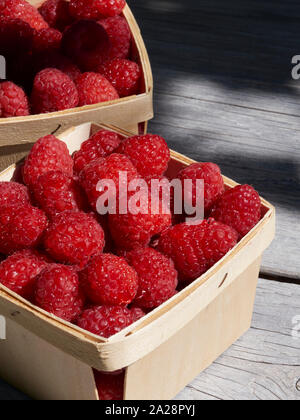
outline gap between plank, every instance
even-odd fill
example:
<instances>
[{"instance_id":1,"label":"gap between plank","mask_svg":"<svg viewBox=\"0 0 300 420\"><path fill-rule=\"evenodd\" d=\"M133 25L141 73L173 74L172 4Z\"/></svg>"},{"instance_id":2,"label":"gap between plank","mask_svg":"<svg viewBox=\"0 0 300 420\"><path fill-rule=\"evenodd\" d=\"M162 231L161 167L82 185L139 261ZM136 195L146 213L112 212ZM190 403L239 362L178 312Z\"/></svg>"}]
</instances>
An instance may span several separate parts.
<instances>
[{"instance_id":1,"label":"gap between plank","mask_svg":"<svg viewBox=\"0 0 300 420\"><path fill-rule=\"evenodd\" d=\"M281 283L292 284L300 285L300 278L296 275L294 276L292 275L288 277L285 276L280 274L273 273L261 271L260 274L260 278L267 280L270 280Z\"/></svg>"}]
</instances>

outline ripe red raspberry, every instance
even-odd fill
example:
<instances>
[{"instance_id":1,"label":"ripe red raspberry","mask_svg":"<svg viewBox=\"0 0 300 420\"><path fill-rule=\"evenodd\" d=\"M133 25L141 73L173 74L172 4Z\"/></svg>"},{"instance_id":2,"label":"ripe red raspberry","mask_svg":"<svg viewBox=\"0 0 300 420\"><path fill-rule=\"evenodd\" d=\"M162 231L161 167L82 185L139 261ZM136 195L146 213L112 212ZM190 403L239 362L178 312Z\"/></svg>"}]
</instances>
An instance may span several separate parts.
<instances>
[{"instance_id":1,"label":"ripe red raspberry","mask_svg":"<svg viewBox=\"0 0 300 420\"><path fill-rule=\"evenodd\" d=\"M102 372L94 371L96 384L98 392L99 398L101 400L106 400L106 401L110 400L119 401L123 400L124 394L124 387L125 375L124 371L113 373L106 373Z\"/></svg>"},{"instance_id":2,"label":"ripe red raspberry","mask_svg":"<svg viewBox=\"0 0 300 420\"><path fill-rule=\"evenodd\" d=\"M118 93L120 97L124 97L134 95L138 93L140 85L140 80L142 73L140 66L136 63L129 60L117 58L107 62L103 65L99 67L99 73L103 74L107 79L114 87Z\"/></svg>"},{"instance_id":3,"label":"ripe red raspberry","mask_svg":"<svg viewBox=\"0 0 300 420\"><path fill-rule=\"evenodd\" d=\"M31 103L35 114L54 112L77 107L78 103L78 93L74 82L64 73L59 70L51 68L43 70L35 76L31 98Z\"/></svg>"},{"instance_id":4,"label":"ripe red raspberry","mask_svg":"<svg viewBox=\"0 0 300 420\"><path fill-rule=\"evenodd\" d=\"M174 267L174 263L168 258L152 248L142 248L126 253L125 254L125 258L138 274L138 281L139 285L137 294L133 304L143 308L152 309L156 308L169 299L174 295L178 282L178 274Z\"/></svg>"},{"instance_id":5,"label":"ripe red raspberry","mask_svg":"<svg viewBox=\"0 0 300 420\"><path fill-rule=\"evenodd\" d=\"M98 23L101 24L108 34L111 45L110 55L110 59L117 58L126 59L129 55L131 44L131 40L132 38L130 28L125 18L121 16L116 16L100 20Z\"/></svg>"},{"instance_id":6,"label":"ripe red raspberry","mask_svg":"<svg viewBox=\"0 0 300 420\"><path fill-rule=\"evenodd\" d=\"M53 218L58 214L68 210L80 211L84 206L84 198L81 190L79 186L72 177L69 176L60 171L52 171L44 174L39 177L37 183L33 185L32 190L35 199L40 208L43 209L49 218Z\"/></svg>"},{"instance_id":7,"label":"ripe red raspberry","mask_svg":"<svg viewBox=\"0 0 300 420\"><path fill-rule=\"evenodd\" d=\"M14 205L29 204L30 202L29 192L26 186L23 185L16 182L0 182L0 207Z\"/></svg>"},{"instance_id":8,"label":"ripe red raspberry","mask_svg":"<svg viewBox=\"0 0 300 420\"><path fill-rule=\"evenodd\" d=\"M36 252L29 250L24 250L16 253L9 257L0 264L0 283L14 292L27 299L32 299L35 279L47 265L46 259L41 255Z\"/></svg>"},{"instance_id":9,"label":"ripe red raspberry","mask_svg":"<svg viewBox=\"0 0 300 420\"><path fill-rule=\"evenodd\" d=\"M82 71L95 71L104 62L110 57L110 43L108 35L103 27L95 21L87 20L80 20L72 25L64 31L62 42L62 49L63 53L79 66Z\"/></svg>"},{"instance_id":10,"label":"ripe red raspberry","mask_svg":"<svg viewBox=\"0 0 300 420\"><path fill-rule=\"evenodd\" d=\"M79 97L79 105L81 106L95 104L103 102L112 101L118 99L119 97L118 93L108 80L103 76L97 73L88 72L81 75L77 80L77 86Z\"/></svg>"},{"instance_id":11,"label":"ripe red raspberry","mask_svg":"<svg viewBox=\"0 0 300 420\"><path fill-rule=\"evenodd\" d=\"M124 182L119 181L120 172L126 172L128 183L139 177L136 169L131 162L125 155L113 154L105 158L100 158L92 162L83 169L80 174L80 183L87 195L90 204L94 210L97 210L97 202L104 192L98 191L97 185L102 180L112 180L116 188L116 193L120 192L119 183L125 189L127 189L126 179Z\"/></svg>"},{"instance_id":12,"label":"ripe red raspberry","mask_svg":"<svg viewBox=\"0 0 300 420\"><path fill-rule=\"evenodd\" d=\"M52 50L58 50L60 47L61 42L62 38L62 33L59 31L55 29L51 28L46 28L48 29L43 29L35 32L33 46L34 51L36 52L40 52Z\"/></svg>"},{"instance_id":13,"label":"ripe red raspberry","mask_svg":"<svg viewBox=\"0 0 300 420\"><path fill-rule=\"evenodd\" d=\"M104 232L105 236L105 247L103 252L108 253L115 253L115 248L109 229L108 218L108 214L104 215L100 215L95 213L94 215L101 226Z\"/></svg>"},{"instance_id":14,"label":"ripe red raspberry","mask_svg":"<svg viewBox=\"0 0 300 420\"><path fill-rule=\"evenodd\" d=\"M261 218L261 201L258 193L254 189L254 188L248 185L242 185L226 191L214 208L211 214L213 218L234 228L239 234L242 239L259 221Z\"/></svg>"},{"instance_id":15,"label":"ripe red raspberry","mask_svg":"<svg viewBox=\"0 0 300 420\"><path fill-rule=\"evenodd\" d=\"M11 82L4 82L0 84L0 98L1 114L2 118L14 117L23 116L29 116L30 112L28 99L23 89Z\"/></svg>"},{"instance_id":16,"label":"ripe red raspberry","mask_svg":"<svg viewBox=\"0 0 300 420\"><path fill-rule=\"evenodd\" d=\"M16 251L37 246L40 243L42 235L47 226L48 222L46 216L42 211L27 204L23 204L19 205L3 207L2 206L0 214L0 253L7 255Z\"/></svg>"},{"instance_id":17,"label":"ripe red raspberry","mask_svg":"<svg viewBox=\"0 0 300 420\"><path fill-rule=\"evenodd\" d=\"M104 234L102 227L97 222L93 216L81 212L67 211L56 216L45 233L44 244L46 251L52 256L54 260L64 263L78 265L82 268L87 264L90 258L98 254L102 253L105 245Z\"/></svg>"},{"instance_id":18,"label":"ripe red raspberry","mask_svg":"<svg viewBox=\"0 0 300 420\"><path fill-rule=\"evenodd\" d=\"M137 321L145 316L145 312L140 308L139 307L135 307L131 305L130 311L131 309L132 323L138 322Z\"/></svg>"},{"instance_id":19,"label":"ripe red raspberry","mask_svg":"<svg viewBox=\"0 0 300 420\"><path fill-rule=\"evenodd\" d=\"M148 194L148 191L140 190L138 201L136 203L135 194L129 194L128 207L129 211L125 214L118 213L109 215L109 226L112 237L117 247L124 250L132 250L147 246L153 237L158 235L171 225L171 214L163 209L160 201Z\"/></svg>"},{"instance_id":20,"label":"ripe red raspberry","mask_svg":"<svg viewBox=\"0 0 300 420\"><path fill-rule=\"evenodd\" d=\"M91 302L96 304L111 305L127 305L132 302L136 295L138 288L138 278L137 274L133 268L129 266L125 259L111 254L103 254L94 257L81 274L85 292Z\"/></svg>"},{"instance_id":21,"label":"ripe red raspberry","mask_svg":"<svg viewBox=\"0 0 300 420\"><path fill-rule=\"evenodd\" d=\"M34 293L34 300L36 305L48 312L58 317L70 322L75 320L80 314L84 305L84 296L80 288L78 276L75 269L72 267L56 264L50 264L41 272L36 281Z\"/></svg>"},{"instance_id":22,"label":"ripe red raspberry","mask_svg":"<svg viewBox=\"0 0 300 420\"><path fill-rule=\"evenodd\" d=\"M101 130L93 135L90 139L84 142L81 146L80 150L74 154L73 158L74 162L74 169L78 174L86 166L97 159L102 157L106 157L109 155L120 145L122 137L116 133L109 131L105 130Z\"/></svg>"},{"instance_id":23,"label":"ripe red raspberry","mask_svg":"<svg viewBox=\"0 0 300 420\"><path fill-rule=\"evenodd\" d=\"M55 68L61 71L71 78L75 83L77 79L81 74L79 69L76 65L71 62L71 60L56 51L47 51L36 55L34 59L34 68L36 73L37 73L44 69L49 68Z\"/></svg>"},{"instance_id":24,"label":"ripe red raspberry","mask_svg":"<svg viewBox=\"0 0 300 420\"><path fill-rule=\"evenodd\" d=\"M197 203L196 202L196 180L204 180L204 206L207 213L224 192L224 181L222 177L220 168L216 164L212 163L195 163L184 169L178 174L178 178L182 181L183 187L183 193L188 203L195 207ZM193 180L193 186L192 191L187 191L184 187L184 180Z\"/></svg>"},{"instance_id":25,"label":"ripe red raspberry","mask_svg":"<svg viewBox=\"0 0 300 420\"><path fill-rule=\"evenodd\" d=\"M23 176L25 184L29 186L35 184L40 176L53 170L57 170L61 171L67 175L73 176L73 161L70 155L66 144L52 135L49 135L41 138L36 142L26 160L23 170Z\"/></svg>"},{"instance_id":26,"label":"ripe red raspberry","mask_svg":"<svg viewBox=\"0 0 300 420\"><path fill-rule=\"evenodd\" d=\"M80 316L77 322L77 324L79 327L92 333L103 337L108 338L116 334L130 325L135 322L133 314L131 310L125 307L119 306L96 306L91 308L84 311Z\"/></svg>"},{"instance_id":27,"label":"ripe red raspberry","mask_svg":"<svg viewBox=\"0 0 300 420\"><path fill-rule=\"evenodd\" d=\"M166 204L169 208L171 212L172 218L172 223L173 225L181 223L185 221L185 215L181 213L179 214L175 214L175 201L174 188L170 186L170 181L167 177L163 176L156 176L150 177L145 178L149 189L155 195L160 197L160 200L164 200ZM170 192L170 201L169 196L164 192L167 187Z\"/></svg>"},{"instance_id":28,"label":"ripe red raspberry","mask_svg":"<svg viewBox=\"0 0 300 420\"><path fill-rule=\"evenodd\" d=\"M30 51L32 47L34 31L29 24L19 19L10 18L6 18L0 17L0 53L6 56L13 56L13 59L20 51L25 52Z\"/></svg>"},{"instance_id":29,"label":"ripe red raspberry","mask_svg":"<svg viewBox=\"0 0 300 420\"><path fill-rule=\"evenodd\" d=\"M49 26L57 29L61 31L71 24L74 21L70 14L69 9L69 2L64 0L47 0L37 9L44 19L49 25Z\"/></svg>"},{"instance_id":30,"label":"ripe red raspberry","mask_svg":"<svg viewBox=\"0 0 300 420\"><path fill-rule=\"evenodd\" d=\"M160 177L167 170L170 159L170 151L164 139L156 135L148 134L146 135L136 136L129 138L123 142L117 150L117 152L125 154L132 162L136 167L139 173L143 177Z\"/></svg>"},{"instance_id":31,"label":"ripe red raspberry","mask_svg":"<svg viewBox=\"0 0 300 420\"><path fill-rule=\"evenodd\" d=\"M115 16L121 14L121 13L126 5L126 1L124 0L95 0L95 4L101 15L106 17Z\"/></svg>"},{"instance_id":32,"label":"ripe red raspberry","mask_svg":"<svg viewBox=\"0 0 300 420\"><path fill-rule=\"evenodd\" d=\"M36 8L30 4L25 0L0 0L0 15L3 17L8 17L13 18L20 19L27 23L34 29L38 30L49 27L48 25L44 20Z\"/></svg>"},{"instance_id":33,"label":"ripe red raspberry","mask_svg":"<svg viewBox=\"0 0 300 420\"><path fill-rule=\"evenodd\" d=\"M70 3L69 9L72 16L77 19L98 19L102 16L101 15L97 7L97 2L94 0L71 0Z\"/></svg>"},{"instance_id":34,"label":"ripe red raspberry","mask_svg":"<svg viewBox=\"0 0 300 420\"><path fill-rule=\"evenodd\" d=\"M158 246L158 250L172 259L179 274L179 280L183 282L190 282L198 278L228 253L237 243L238 237L237 232L230 227L217 222L214 219L204 220L200 225L189 225L185 223L174 226L167 230L161 235Z\"/></svg>"}]
</instances>

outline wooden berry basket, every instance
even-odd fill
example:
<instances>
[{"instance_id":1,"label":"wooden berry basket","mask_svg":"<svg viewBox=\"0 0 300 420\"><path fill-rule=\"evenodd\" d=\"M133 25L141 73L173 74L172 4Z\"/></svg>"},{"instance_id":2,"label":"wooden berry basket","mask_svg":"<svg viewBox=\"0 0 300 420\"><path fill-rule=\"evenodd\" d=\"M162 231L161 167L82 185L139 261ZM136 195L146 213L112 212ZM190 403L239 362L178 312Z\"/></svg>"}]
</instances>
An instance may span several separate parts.
<instances>
[{"instance_id":1,"label":"wooden berry basket","mask_svg":"<svg viewBox=\"0 0 300 420\"><path fill-rule=\"evenodd\" d=\"M206 368L244 333L250 327L262 254L272 241L275 231L275 208L262 198L263 217L257 226L230 252L218 263L202 276L167 302L134 324L109 339L104 339L63 321L36 307L4 287L0 285L0 315L7 318L7 339L0 342L0 376L35 399L84 400L98 400L92 368L108 372L126 368L124 399L129 400L171 399L195 377ZM81 143L100 127L94 124L83 124L64 133L60 138L66 142L71 152L78 149ZM194 161L173 151L168 174L175 176L178 170ZM10 180L17 166L13 165L0 175L0 180ZM108 126L100 126L129 137L129 132ZM234 181L224 177L227 188L231 188L237 185Z\"/></svg>"},{"instance_id":2,"label":"wooden berry basket","mask_svg":"<svg viewBox=\"0 0 300 420\"><path fill-rule=\"evenodd\" d=\"M131 131L147 132L147 122L153 118L153 81L151 67L146 48L138 25L128 5L126 5L123 14L129 24L133 37L132 54L136 57L142 68L143 72L142 89L144 93L112 101L47 114L33 115L25 117L0 118L0 156L5 156L0 158L0 168L5 168L9 164L13 163L15 156L22 158L29 148L28 143L32 143L42 136L51 133L59 134L63 132L67 129L80 123L92 121L99 123L103 122L115 125ZM27 0L33 5L37 7L44 2L41 0ZM2 166L5 161L6 166Z\"/></svg>"}]
</instances>

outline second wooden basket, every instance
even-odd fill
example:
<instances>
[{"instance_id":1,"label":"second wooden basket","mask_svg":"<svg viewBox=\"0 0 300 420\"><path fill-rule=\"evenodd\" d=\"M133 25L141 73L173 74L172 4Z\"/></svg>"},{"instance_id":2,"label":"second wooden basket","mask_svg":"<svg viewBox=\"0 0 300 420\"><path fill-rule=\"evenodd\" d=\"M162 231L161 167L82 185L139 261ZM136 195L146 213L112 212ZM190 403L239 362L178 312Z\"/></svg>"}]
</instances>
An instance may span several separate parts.
<instances>
[{"instance_id":1,"label":"second wooden basket","mask_svg":"<svg viewBox=\"0 0 300 420\"><path fill-rule=\"evenodd\" d=\"M22 145L35 142L39 138L44 135L51 133L59 134L76 124L90 121L94 121L99 123L103 122L116 125L129 130L136 130L139 124L140 131L146 132L147 127L147 123L153 116L153 81L151 67L145 45L138 25L128 5L124 9L123 14L127 21L131 30L133 38L132 50L132 54L140 64L143 70L142 89L143 93L109 102L101 103L53 113L10 118L0 118L0 147ZM40 0L29 0L30 3L37 7L44 2Z\"/></svg>"},{"instance_id":2,"label":"second wooden basket","mask_svg":"<svg viewBox=\"0 0 300 420\"><path fill-rule=\"evenodd\" d=\"M0 342L0 376L34 398L52 400L98 400L92 368L109 372L126 368L124 395L125 400L166 400L172 398L241 336L250 327L262 254L272 241L275 231L275 211L272 205L262 199L263 216L258 225L241 240L236 247L206 273L167 302L131 326L109 339L104 339L63 321L36 307L0 285L0 312L7 320L7 339ZM71 152L79 149L82 142L101 127L97 125L85 124L68 131L60 137L68 146ZM180 169L195 162L173 151L168 175L175 176ZM15 164L0 175L2 181L11 179L16 167ZM103 126L127 137L131 134L119 129ZM224 177L227 188L232 188L238 184Z\"/></svg>"}]
</instances>

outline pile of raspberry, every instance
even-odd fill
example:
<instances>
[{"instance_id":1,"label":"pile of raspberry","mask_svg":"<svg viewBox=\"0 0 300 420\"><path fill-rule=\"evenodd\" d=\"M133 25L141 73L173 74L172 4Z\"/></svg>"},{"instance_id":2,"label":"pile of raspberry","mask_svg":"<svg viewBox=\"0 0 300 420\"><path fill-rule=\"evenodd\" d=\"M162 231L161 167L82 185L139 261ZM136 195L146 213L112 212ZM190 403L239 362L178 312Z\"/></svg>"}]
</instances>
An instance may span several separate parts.
<instances>
[{"instance_id":1,"label":"pile of raspberry","mask_svg":"<svg viewBox=\"0 0 300 420\"><path fill-rule=\"evenodd\" d=\"M41 138L33 147L22 168L20 182L0 182L0 252L3 256L0 266L0 284L55 316L103 338L108 338L118 333L173 297L181 290L202 275L227 254L261 219L261 202L258 194L249 184L226 190L219 166L212 163L196 163L181 170L175 178L182 183L182 195L179 199L184 205L186 200L196 203L198 180L204 181L204 197L205 219L195 224L189 224L184 213L179 219L172 214L173 209L163 205L163 193L154 194L146 188L154 181L167 180L171 153L164 138L150 134L125 138L112 131L100 130L83 142L80 149L71 156L65 143L52 135ZM111 376L97 372L96 377L100 397L116 399L122 398L123 372ZM115 198L116 207L108 207L108 213L101 212ZM104 188L107 181L114 182L115 189ZM193 189L186 191L186 179L191 181ZM137 185L138 199L134 195L132 185ZM124 205L130 210L124 212Z\"/></svg>"},{"instance_id":2,"label":"pile of raspberry","mask_svg":"<svg viewBox=\"0 0 300 420\"><path fill-rule=\"evenodd\" d=\"M129 25L122 13L126 5L125 0L46 0L38 9L24 0L0 0L0 55L5 57L7 65L7 81L0 83L0 118L16 117L55 112L80 106L96 104L138 94L142 92L142 68L132 57L132 36Z\"/></svg>"}]
</instances>

